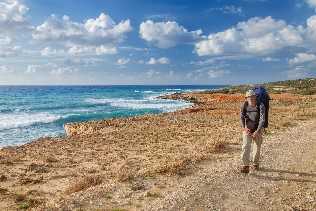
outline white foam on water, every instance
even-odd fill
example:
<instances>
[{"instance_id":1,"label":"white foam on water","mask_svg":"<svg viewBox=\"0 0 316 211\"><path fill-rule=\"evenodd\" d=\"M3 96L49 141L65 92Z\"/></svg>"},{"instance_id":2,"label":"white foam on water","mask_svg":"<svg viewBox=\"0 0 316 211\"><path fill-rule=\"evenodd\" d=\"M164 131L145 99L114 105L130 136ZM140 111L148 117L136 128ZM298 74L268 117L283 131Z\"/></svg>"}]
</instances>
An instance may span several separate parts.
<instances>
[{"instance_id":1,"label":"white foam on water","mask_svg":"<svg viewBox=\"0 0 316 211\"><path fill-rule=\"evenodd\" d=\"M214 89L187 89L189 90L185 90L185 92L200 92L212 90Z\"/></svg>"},{"instance_id":2,"label":"white foam on water","mask_svg":"<svg viewBox=\"0 0 316 211\"><path fill-rule=\"evenodd\" d=\"M48 113L44 112L40 113L17 113L1 114L0 117L0 130L7 129L9 129L23 127L32 125L36 123L48 123L53 122L61 118L62 118L62 116Z\"/></svg>"},{"instance_id":3,"label":"white foam on water","mask_svg":"<svg viewBox=\"0 0 316 211\"><path fill-rule=\"evenodd\" d=\"M159 100L159 98L157 97L165 95L170 95L175 93L177 92L172 92L168 91L170 92L160 92L159 94L155 94L154 96L154 94L144 97L145 99L150 100ZM171 101L178 102L180 101L174 100ZM165 101L167 100L165 99L161 99Z\"/></svg>"},{"instance_id":4,"label":"white foam on water","mask_svg":"<svg viewBox=\"0 0 316 211\"><path fill-rule=\"evenodd\" d=\"M114 104L116 103L125 102L134 101L141 102L145 102L148 100L132 100L121 98L99 98L101 99L93 98L89 98L85 100L85 102L95 104L108 104L112 105L114 102Z\"/></svg>"},{"instance_id":5,"label":"white foam on water","mask_svg":"<svg viewBox=\"0 0 316 211\"><path fill-rule=\"evenodd\" d=\"M191 106L193 104L184 101L172 100L161 99L155 98L160 95L154 96L149 96L145 99L135 99L109 98L98 99L90 98L86 99L86 102L96 104L108 104L112 106L113 107L117 107L135 109L157 109L165 111L174 111L182 108Z\"/></svg>"},{"instance_id":6,"label":"white foam on water","mask_svg":"<svg viewBox=\"0 0 316 211\"><path fill-rule=\"evenodd\" d=\"M168 88L165 90L170 91L181 91L183 89L177 88Z\"/></svg>"}]
</instances>

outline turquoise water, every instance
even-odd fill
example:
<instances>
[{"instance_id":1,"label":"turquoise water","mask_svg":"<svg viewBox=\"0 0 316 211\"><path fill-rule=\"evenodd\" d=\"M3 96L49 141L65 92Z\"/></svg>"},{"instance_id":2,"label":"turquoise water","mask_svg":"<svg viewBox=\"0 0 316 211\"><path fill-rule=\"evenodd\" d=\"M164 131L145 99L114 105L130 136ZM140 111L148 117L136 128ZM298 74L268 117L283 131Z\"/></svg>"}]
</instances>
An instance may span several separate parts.
<instances>
[{"instance_id":1,"label":"turquoise water","mask_svg":"<svg viewBox=\"0 0 316 211\"><path fill-rule=\"evenodd\" d=\"M19 145L40 137L64 135L63 125L66 123L93 120L140 115L148 113L156 113L172 111L191 106L191 103L182 101L158 99L157 96L169 93L206 90L222 87L220 86L137 86L128 85L124 86L0 86L0 147L11 145Z\"/></svg>"}]
</instances>

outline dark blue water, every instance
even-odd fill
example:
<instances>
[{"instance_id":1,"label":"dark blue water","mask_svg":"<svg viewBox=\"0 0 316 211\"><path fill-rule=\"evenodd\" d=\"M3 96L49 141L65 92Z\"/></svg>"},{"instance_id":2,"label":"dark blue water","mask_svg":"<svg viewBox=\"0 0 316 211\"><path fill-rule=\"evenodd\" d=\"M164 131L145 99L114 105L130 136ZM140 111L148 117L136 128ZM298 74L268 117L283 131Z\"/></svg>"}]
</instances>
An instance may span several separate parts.
<instances>
[{"instance_id":1,"label":"dark blue water","mask_svg":"<svg viewBox=\"0 0 316 211\"><path fill-rule=\"evenodd\" d=\"M25 143L37 138L47 136L59 136L64 134L63 124L71 122L77 122L102 119L140 115L148 113L156 113L172 111L191 106L189 102L170 100L157 99L156 97L168 93L207 90L222 87L220 86L139 86L127 85L125 86L0 86L0 146L17 145Z\"/></svg>"}]
</instances>

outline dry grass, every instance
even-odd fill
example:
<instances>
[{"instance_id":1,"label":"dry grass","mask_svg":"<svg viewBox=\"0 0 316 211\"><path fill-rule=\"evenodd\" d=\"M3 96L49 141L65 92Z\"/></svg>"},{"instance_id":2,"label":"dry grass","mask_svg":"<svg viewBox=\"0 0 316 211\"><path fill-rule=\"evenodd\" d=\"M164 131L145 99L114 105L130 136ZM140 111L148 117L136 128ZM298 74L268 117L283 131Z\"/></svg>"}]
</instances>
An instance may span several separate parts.
<instances>
[{"instance_id":1,"label":"dry grass","mask_svg":"<svg viewBox=\"0 0 316 211\"><path fill-rule=\"evenodd\" d=\"M58 140L46 139L21 146L16 149L0 149L0 175L7 176L12 183L7 189L12 189L17 184L26 189L33 187L32 185L37 185L50 191L50 195L45 200L49 200L78 192L83 192L91 187L99 185L104 181L123 182L133 182L137 178L153 177L158 174L175 175L182 175L196 163L202 160L209 159L216 153L223 152L228 144L240 144L241 130L239 120L240 105L244 99L243 94L195 93L189 93L176 96L172 95L167 97L172 98L194 99L199 102L195 107L175 112L156 115L149 115L127 118L96 121L70 125L70 130L75 131L74 136ZM315 95L307 96L288 94L273 94L271 103L270 124L267 134L277 133L301 120L308 119L316 117L316 99ZM26 172L21 172L21 168L34 170L25 173L41 175L43 183L35 184L36 183L19 184L17 179ZM30 167L30 163L39 163L45 167L45 171L34 164ZM18 175L18 177L10 177L9 174ZM57 184L56 188L50 184Z\"/></svg>"},{"instance_id":2,"label":"dry grass","mask_svg":"<svg viewBox=\"0 0 316 211\"><path fill-rule=\"evenodd\" d=\"M43 202L39 199L32 198L26 194L19 193L14 196L15 198L15 202L17 203L19 211L20 210L26 210L30 208L34 208L42 203Z\"/></svg>"},{"instance_id":3,"label":"dry grass","mask_svg":"<svg viewBox=\"0 0 316 211\"><path fill-rule=\"evenodd\" d=\"M91 187L98 185L102 183L102 178L99 176L87 176L89 177L84 177L75 182L69 187L65 190L66 194L70 194L84 190L85 190Z\"/></svg>"}]
</instances>

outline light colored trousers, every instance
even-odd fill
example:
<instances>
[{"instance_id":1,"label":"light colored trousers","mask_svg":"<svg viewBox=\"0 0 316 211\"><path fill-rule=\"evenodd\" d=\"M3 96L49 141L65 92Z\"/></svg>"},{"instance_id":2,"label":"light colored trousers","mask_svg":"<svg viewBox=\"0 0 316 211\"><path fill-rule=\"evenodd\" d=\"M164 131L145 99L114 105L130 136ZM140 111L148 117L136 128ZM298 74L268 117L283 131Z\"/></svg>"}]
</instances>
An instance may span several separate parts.
<instances>
[{"instance_id":1,"label":"light colored trousers","mask_svg":"<svg viewBox=\"0 0 316 211\"><path fill-rule=\"evenodd\" d=\"M252 142L254 142L253 146L253 150L252 153L253 157L252 162L253 160L254 164L259 164L260 154L261 145L263 140L262 135L262 131L260 131L258 135L255 139L251 136L247 134L247 133L243 131L243 141L241 158L243 165L249 165L250 163L250 157Z\"/></svg>"}]
</instances>

